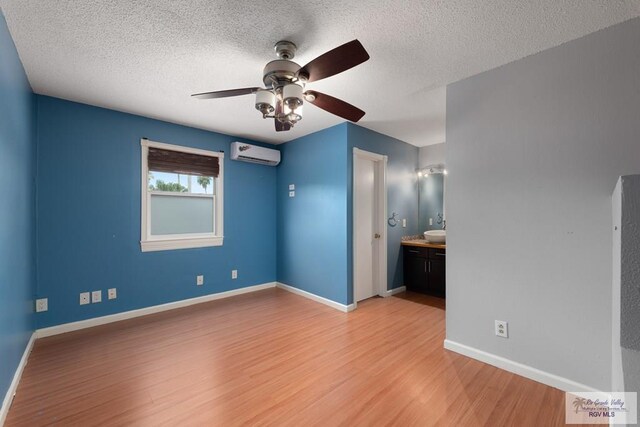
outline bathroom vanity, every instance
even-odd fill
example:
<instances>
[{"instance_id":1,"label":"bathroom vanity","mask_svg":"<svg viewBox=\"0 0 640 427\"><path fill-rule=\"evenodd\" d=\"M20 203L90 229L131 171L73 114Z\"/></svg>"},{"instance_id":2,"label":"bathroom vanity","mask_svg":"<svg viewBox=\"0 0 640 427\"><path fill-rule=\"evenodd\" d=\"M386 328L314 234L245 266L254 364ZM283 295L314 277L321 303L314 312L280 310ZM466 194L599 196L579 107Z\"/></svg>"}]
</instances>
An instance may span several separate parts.
<instances>
[{"instance_id":1,"label":"bathroom vanity","mask_svg":"<svg viewBox=\"0 0 640 427\"><path fill-rule=\"evenodd\" d=\"M444 298L446 293L446 278L445 274L446 256L446 231L445 204L446 178L447 172L444 164L436 164L417 169L418 195L418 229L421 235L405 236L402 242L404 278L404 284L408 290L432 295Z\"/></svg>"},{"instance_id":2,"label":"bathroom vanity","mask_svg":"<svg viewBox=\"0 0 640 427\"><path fill-rule=\"evenodd\" d=\"M431 243L421 239L407 240L402 242L403 252L404 283L408 290L432 295L445 298L446 290L446 278L445 274L446 256L446 244L435 243Z\"/></svg>"}]
</instances>

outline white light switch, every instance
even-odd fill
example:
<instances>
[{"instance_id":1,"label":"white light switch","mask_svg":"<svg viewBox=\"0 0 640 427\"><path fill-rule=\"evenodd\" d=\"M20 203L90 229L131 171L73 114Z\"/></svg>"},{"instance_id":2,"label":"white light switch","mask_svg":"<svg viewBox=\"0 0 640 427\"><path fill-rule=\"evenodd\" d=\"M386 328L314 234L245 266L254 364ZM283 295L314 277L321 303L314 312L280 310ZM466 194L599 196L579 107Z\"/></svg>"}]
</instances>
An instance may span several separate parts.
<instances>
[{"instance_id":1,"label":"white light switch","mask_svg":"<svg viewBox=\"0 0 640 427\"><path fill-rule=\"evenodd\" d=\"M48 299L46 298L36 299L36 312L44 312L48 310Z\"/></svg>"},{"instance_id":2,"label":"white light switch","mask_svg":"<svg viewBox=\"0 0 640 427\"><path fill-rule=\"evenodd\" d=\"M289 191L289 197L291 198L295 197L295 191Z\"/></svg>"},{"instance_id":3,"label":"white light switch","mask_svg":"<svg viewBox=\"0 0 640 427\"><path fill-rule=\"evenodd\" d=\"M433 225L433 218L429 218L429 224L430 226Z\"/></svg>"},{"instance_id":4,"label":"white light switch","mask_svg":"<svg viewBox=\"0 0 640 427\"><path fill-rule=\"evenodd\" d=\"M402 227L405 228L406 228L407 225L405 224L407 223L406 219L402 219Z\"/></svg>"},{"instance_id":5,"label":"white light switch","mask_svg":"<svg viewBox=\"0 0 640 427\"><path fill-rule=\"evenodd\" d=\"M108 289L108 298L109 300L116 299L117 297L117 292L116 288L112 288Z\"/></svg>"},{"instance_id":6,"label":"white light switch","mask_svg":"<svg viewBox=\"0 0 640 427\"><path fill-rule=\"evenodd\" d=\"M197 278L196 283L199 287L200 286L204 284L204 276L202 275L198 275Z\"/></svg>"},{"instance_id":7,"label":"white light switch","mask_svg":"<svg viewBox=\"0 0 640 427\"><path fill-rule=\"evenodd\" d=\"M295 190L295 185L293 184L289 184L288 188L291 192L291 190Z\"/></svg>"}]
</instances>

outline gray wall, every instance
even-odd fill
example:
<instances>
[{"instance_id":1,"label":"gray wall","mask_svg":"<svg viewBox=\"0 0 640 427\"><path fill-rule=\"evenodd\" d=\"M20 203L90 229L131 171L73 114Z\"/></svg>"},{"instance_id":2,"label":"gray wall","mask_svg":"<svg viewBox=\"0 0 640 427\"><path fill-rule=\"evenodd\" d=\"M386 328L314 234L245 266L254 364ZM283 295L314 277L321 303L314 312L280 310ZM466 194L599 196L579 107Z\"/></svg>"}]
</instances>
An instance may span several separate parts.
<instances>
[{"instance_id":1,"label":"gray wall","mask_svg":"<svg viewBox=\"0 0 640 427\"><path fill-rule=\"evenodd\" d=\"M618 176L640 172L640 19L635 19L448 86L447 95L447 167L450 172L447 183L448 254L447 261L447 339L606 391L611 386L612 270L611 196ZM494 319L509 321L510 339L494 337Z\"/></svg>"},{"instance_id":2,"label":"gray wall","mask_svg":"<svg viewBox=\"0 0 640 427\"><path fill-rule=\"evenodd\" d=\"M422 147L419 148L419 167L424 167L436 164L446 164L445 157L445 143L436 144Z\"/></svg>"},{"instance_id":3,"label":"gray wall","mask_svg":"<svg viewBox=\"0 0 640 427\"><path fill-rule=\"evenodd\" d=\"M622 358L620 340L620 318L621 270L621 232L620 234L622 211L622 178L620 178L616 186L612 196L613 230L613 235L612 256L613 260L612 271L612 331L611 335L612 341L612 364L611 391L618 392L624 391L624 375L622 365Z\"/></svg>"},{"instance_id":4,"label":"gray wall","mask_svg":"<svg viewBox=\"0 0 640 427\"><path fill-rule=\"evenodd\" d=\"M622 177L622 182L621 237L621 315L620 319L621 325L621 345L629 349L640 351L640 228L640 175Z\"/></svg>"},{"instance_id":5,"label":"gray wall","mask_svg":"<svg viewBox=\"0 0 640 427\"><path fill-rule=\"evenodd\" d=\"M613 235L613 297L612 336L613 340L612 365L612 390L617 391L631 391L640 392L640 316L640 179L640 175L621 177L613 197L614 228Z\"/></svg>"}]
</instances>

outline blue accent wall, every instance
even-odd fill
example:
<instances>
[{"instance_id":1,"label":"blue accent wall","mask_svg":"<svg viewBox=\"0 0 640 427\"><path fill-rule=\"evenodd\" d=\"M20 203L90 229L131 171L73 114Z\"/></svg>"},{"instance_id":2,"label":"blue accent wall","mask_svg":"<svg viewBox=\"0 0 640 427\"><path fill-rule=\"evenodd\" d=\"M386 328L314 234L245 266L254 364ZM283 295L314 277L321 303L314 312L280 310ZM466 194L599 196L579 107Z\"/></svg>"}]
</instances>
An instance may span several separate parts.
<instances>
[{"instance_id":1,"label":"blue accent wall","mask_svg":"<svg viewBox=\"0 0 640 427\"><path fill-rule=\"evenodd\" d=\"M229 157L230 143L236 141L255 142L133 115L38 95L38 251L38 297L49 297L49 311L37 314L37 326L41 328L274 281L276 277L276 168L233 161ZM140 140L142 136L155 141L216 151L225 150L224 171L224 246L142 253L140 249ZM79 292L103 290L103 302L79 306ZM114 286L118 290L117 299L108 301L106 291ZM205 286L195 286L197 274L205 275ZM238 269L238 279L231 280L231 269Z\"/></svg>"},{"instance_id":2,"label":"blue accent wall","mask_svg":"<svg viewBox=\"0 0 640 427\"><path fill-rule=\"evenodd\" d=\"M353 304L353 266L352 249L353 147L388 156L387 173L387 185L388 213L397 212L399 218L407 218L407 228L403 228L401 223L394 227L387 226L388 246L388 290L403 285L401 237L418 233L418 189L417 184L418 148L397 139L349 123L345 123L289 142L280 146L283 159L278 169L277 191L278 215L277 227L278 233L278 281L343 304ZM288 198L288 184L296 185L296 198Z\"/></svg>"},{"instance_id":3,"label":"blue accent wall","mask_svg":"<svg viewBox=\"0 0 640 427\"><path fill-rule=\"evenodd\" d=\"M278 281L343 304L348 304L348 263L350 251L347 246L347 124L341 124L281 145L282 161L278 167L277 186L278 215L277 220L278 242L277 275ZM295 197L289 198L289 184L295 184Z\"/></svg>"},{"instance_id":4,"label":"blue accent wall","mask_svg":"<svg viewBox=\"0 0 640 427\"><path fill-rule=\"evenodd\" d=\"M353 303L353 280L352 238L353 214L352 210L353 190L352 170L353 160L353 147L378 154L388 156L387 171L387 208L389 216L395 211L398 215L398 219L407 219L407 227L403 228L401 223L393 227L387 225L387 246L388 261L387 269L389 290L403 285L403 269L401 241L402 236L418 234L418 189L416 168L418 168L418 148L402 141L353 124L346 124L348 132L347 187L348 230L347 231L349 265L348 276L348 302Z\"/></svg>"},{"instance_id":5,"label":"blue accent wall","mask_svg":"<svg viewBox=\"0 0 640 427\"><path fill-rule=\"evenodd\" d=\"M33 297L35 289L35 112L34 97L3 16L0 12L0 183L0 277L0 401L5 396L33 330Z\"/></svg>"},{"instance_id":6,"label":"blue accent wall","mask_svg":"<svg viewBox=\"0 0 640 427\"><path fill-rule=\"evenodd\" d=\"M278 281L343 304L353 303L352 214L352 164L354 147L388 156L388 211L407 219L409 227L388 227L388 289L403 285L400 237L418 232L417 177L418 149L401 141L351 124L344 123L281 145L282 163L276 168L232 161L225 156L225 241L222 247L141 253L140 248L140 138L228 153L232 141L242 139L105 109L43 96L37 96L37 297L49 297L49 311L36 315L36 327L41 328L269 282ZM79 293L103 290L103 302L81 306L78 302ZM118 299L106 299L107 288L118 288ZM195 286L195 276L205 275L205 286ZM289 184L295 184L296 197L289 198ZM239 279L231 280L231 269L239 270Z\"/></svg>"}]
</instances>

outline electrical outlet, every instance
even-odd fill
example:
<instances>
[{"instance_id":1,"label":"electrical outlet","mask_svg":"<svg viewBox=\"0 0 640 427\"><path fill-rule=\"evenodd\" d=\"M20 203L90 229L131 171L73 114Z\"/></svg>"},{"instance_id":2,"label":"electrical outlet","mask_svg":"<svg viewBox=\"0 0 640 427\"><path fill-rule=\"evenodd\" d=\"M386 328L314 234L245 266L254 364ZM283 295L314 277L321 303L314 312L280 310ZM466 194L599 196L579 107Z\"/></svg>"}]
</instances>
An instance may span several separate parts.
<instances>
[{"instance_id":1,"label":"electrical outlet","mask_svg":"<svg viewBox=\"0 0 640 427\"><path fill-rule=\"evenodd\" d=\"M433 225L433 218L429 218L429 224L430 226Z\"/></svg>"},{"instance_id":2,"label":"electrical outlet","mask_svg":"<svg viewBox=\"0 0 640 427\"><path fill-rule=\"evenodd\" d=\"M289 187L288 187L290 191L293 190L295 190L295 185L293 184L289 184Z\"/></svg>"},{"instance_id":3,"label":"electrical outlet","mask_svg":"<svg viewBox=\"0 0 640 427\"><path fill-rule=\"evenodd\" d=\"M295 191L289 191L289 197L291 198L295 197Z\"/></svg>"},{"instance_id":4,"label":"electrical outlet","mask_svg":"<svg viewBox=\"0 0 640 427\"><path fill-rule=\"evenodd\" d=\"M508 322L497 320L495 320L495 332L496 336L502 337L504 338L508 338Z\"/></svg>"},{"instance_id":5,"label":"electrical outlet","mask_svg":"<svg viewBox=\"0 0 640 427\"><path fill-rule=\"evenodd\" d=\"M402 219L402 227L405 228L406 228L407 224L407 220L406 219Z\"/></svg>"},{"instance_id":6,"label":"electrical outlet","mask_svg":"<svg viewBox=\"0 0 640 427\"><path fill-rule=\"evenodd\" d=\"M196 283L198 286L202 286L204 283L204 276L202 275L198 275L197 278Z\"/></svg>"},{"instance_id":7,"label":"electrical outlet","mask_svg":"<svg viewBox=\"0 0 640 427\"><path fill-rule=\"evenodd\" d=\"M93 291L91 295L91 302L94 303L99 303L102 301L102 297L101 290L96 290L98 291Z\"/></svg>"},{"instance_id":8,"label":"electrical outlet","mask_svg":"<svg viewBox=\"0 0 640 427\"><path fill-rule=\"evenodd\" d=\"M82 292L84 293L80 293L80 297L79 304L81 305L85 305L90 303L90 292Z\"/></svg>"},{"instance_id":9,"label":"electrical outlet","mask_svg":"<svg viewBox=\"0 0 640 427\"><path fill-rule=\"evenodd\" d=\"M108 289L108 298L109 300L116 299L117 297L117 292L116 288L112 288Z\"/></svg>"},{"instance_id":10,"label":"electrical outlet","mask_svg":"<svg viewBox=\"0 0 640 427\"><path fill-rule=\"evenodd\" d=\"M48 299L46 298L36 299L36 312L44 312L48 311Z\"/></svg>"},{"instance_id":11,"label":"electrical outlet","mask_svg":"<svg viewBox=\"0 0 640 427\"><path fill-rule=\"evenodd\" d=\"M238 275L238 274L237 270L232 270L231 275L232 279L237 279Z\"/></svg>"}]
</instances>

